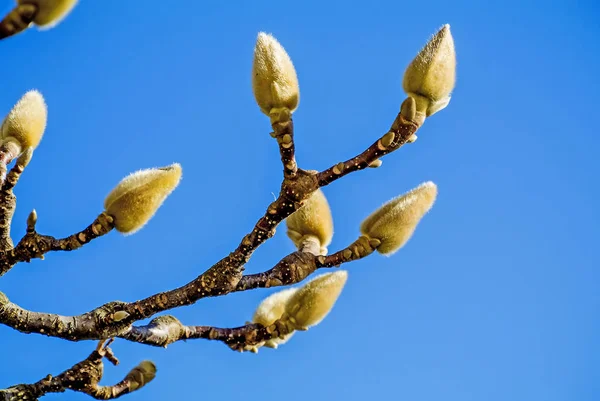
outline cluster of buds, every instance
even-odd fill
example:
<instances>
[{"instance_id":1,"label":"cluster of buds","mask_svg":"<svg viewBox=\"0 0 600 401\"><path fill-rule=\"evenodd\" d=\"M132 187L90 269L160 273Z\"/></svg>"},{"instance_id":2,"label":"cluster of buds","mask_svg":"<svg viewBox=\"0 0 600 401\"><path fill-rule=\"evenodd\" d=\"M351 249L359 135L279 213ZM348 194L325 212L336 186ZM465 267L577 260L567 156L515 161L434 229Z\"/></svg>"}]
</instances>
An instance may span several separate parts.
<instances>
[{"instance_id":1,"label":"cluster of buds","mask_svg":"<svg viewBox=\"0 0 600 401\"><path fill-rule=\"evenodd\" d=\"M283 329L278 337L248 347L254 352L263 346L275 348L289 340L296 331L303 331L320 323L332 309L347 280L347 271L338 271L318 276L300 287L286 289L273 294L260 303L251 321L268 328L276 326ZM444 25L432 38L409 65L404 74L403 87L408 96L402 104L400 114L404 122L420 125L430 116L448 105L455 82L456 59L453 40L448 25ZM352 245L341 252L347 260L365 256L375 250L384 255L390 255L402 248L411 237L422 218L433 207L437 194L437 186L431 182L426 182L412 190L386 203L365 219L360 226L361 237ZM166 167L141 170L127 176L109 193L104 202L105 213L111 217L116 230L126 235L137 232L148 222L181 181L182 169L178 163ZM290 57L278 41L270 34L260 33L257 39L252 70L252 87L259 109L270 118L272 124L288 122L298 106L300 97L298 78ZM19 100L0 125L0 173L5 174L7 163L25 152L30 155L42 139L47 124L47 109L43 96L34 90L27 93ZM303 205L286 219L288 236L300 252L307 252L324 259L333 237L334 225L328 201L321 189L317 189L305 200ZM78 0L18 0L17 10L30 13L34 24L43 27L53 26L66 16ZM135 390L154 378L156 367L150 362L143 362L125 378L133 382L131 389ZM125 312L116 312L113 318L116 323L130 316ZM380 142L391 144L395 135L389 132ZM381 166L381 160L371 163L371 167Z\"/></svg>"}]
</instances>

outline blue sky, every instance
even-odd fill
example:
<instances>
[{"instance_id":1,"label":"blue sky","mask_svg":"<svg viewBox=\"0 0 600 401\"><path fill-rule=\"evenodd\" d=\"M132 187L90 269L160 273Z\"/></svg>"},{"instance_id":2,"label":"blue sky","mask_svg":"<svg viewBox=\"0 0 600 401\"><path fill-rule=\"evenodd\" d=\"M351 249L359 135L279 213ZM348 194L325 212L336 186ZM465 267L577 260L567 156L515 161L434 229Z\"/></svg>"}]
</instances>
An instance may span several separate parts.
<instances>
[{"instance_id":1,"label":"blue sky","mask_svg":"<svg viewBox=\"0 0 600 401\"><path fill-rule=\"evenodd\" d=\"M378 255L345 266L350 278L335 308L324 322L275 351L264 348L257 355L233 353L222 344L198 340L172 345L166 350L118 341L112 346L123 364L106 368L105 383L117 381L142 359L153 359L159 368L157 380L128 400L208 399L327 400L493 401L498 400L583 401L600 399L600 277L597 247L598 231L597 99L600 88L600 6L593 1L415 2L381 1L360 2L169 1L105 2L84 0L60 26L48 32L30 31L0 43L0 114L6 113L24 92L35 87L45 95L49 108L49 124L43 141L16 190L18 205L12 232L16 240L24 234L27 213L37 208L39 232L63 237L88 225L101 210L104 197L121 178L136 169L181 162L185 178L154 219L140 232L127 238L114 232L76 252L47 254L46 260L20 265L0 280L0 289L14 301L31 310L78 314L115 299L130 301L186 283L233 249L251 228L280 187L281 167L267 118L258 111L250 88L250 70L256 33L270 31L282 42L297 67L302 99L295 117L298 163L305 169L323 169L362 150L388 129L402 102L401 78L405 67L440 25L450 22L457 49L459 77L451 104L423 125L417 142L385 158L381 169L359 172L324 189L335 218L334 251L355 240L361 220L383 202L429 179L439 184L439 199L404 249L389 259ZM0 388L58 373L86 356L94 346L93 342L69 343L0 327ZM183 323L228 326L242 325L270 290L258 290L205 301L173 312ZM260 248L246 268L248 272L264 271L294 249L281 227L275 238ZM85 400L86 395L69 393L47 396L48 400ZM0 11L8 11L13 2L3 0Z\"/></svg>"}]
</instances>

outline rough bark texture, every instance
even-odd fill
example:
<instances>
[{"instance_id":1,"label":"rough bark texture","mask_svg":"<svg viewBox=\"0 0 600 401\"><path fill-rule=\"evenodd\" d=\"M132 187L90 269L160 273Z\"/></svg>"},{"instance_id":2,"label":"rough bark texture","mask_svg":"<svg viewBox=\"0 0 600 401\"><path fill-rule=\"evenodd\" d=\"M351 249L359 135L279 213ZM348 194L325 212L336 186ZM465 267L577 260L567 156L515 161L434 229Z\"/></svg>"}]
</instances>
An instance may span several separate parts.
<instances>
[{"instance_id":1,"label":"rough bark texture","mask_svg":"<svg viewBox=\"0 0 600 401\"><path fill-rule=\"evenodd\" d=\"M116 366L119 362L108 345L112 342L101 341L98 346L87 358L56 376L49 375L33 384L20 384L0 391L0 401L27 401L36 400L47 393L59 393L68 390L85 393L96 399L105 400L114 399L141 388L154 377L154 373L139 367L135 368L120 382L112 386L102 386L98 384L102 378L104 369L103 358L108 360ZM151 367L155 369L149 361L145 363Z\"/></svg>"}]
</instances>

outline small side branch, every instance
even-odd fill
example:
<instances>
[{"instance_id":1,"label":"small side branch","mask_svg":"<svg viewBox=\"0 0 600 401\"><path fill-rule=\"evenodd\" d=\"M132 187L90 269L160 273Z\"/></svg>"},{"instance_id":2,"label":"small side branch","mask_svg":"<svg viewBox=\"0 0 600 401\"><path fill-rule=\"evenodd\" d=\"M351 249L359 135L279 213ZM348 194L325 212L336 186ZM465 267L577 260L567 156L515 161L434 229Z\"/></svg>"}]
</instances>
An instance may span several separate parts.
<instances>
[{"instance_id":1,"label":"small side branch","mask_svg":"<svg viewBox=\"0 0 600 401\"><path fill-rule=\"evenodd\" d=\"M0 277L7 272L18 262L29 262L35 258L43 258L45 254L51 251L69 251L76 250L94 239L104 235L111 231L114 227L112 217L103 212L87 227L83 230L68 237L60 239L37 233L35 227L37 220L37 215L34 209L29 216L27 222L27 231L25 235L19 242L16 247L4 252L0 252ZM0 228L2 223L0 220Z\"/></svg>"},{"instance_id":2,"label":"small side branch","mask_svg":"<svg viewBox=\"0 0 600 401\"><path fill-rule=\"evenodd\" d=\"M399 113L389 132L358 156L343 164L343 169L338 165L319 173L298 169L294 177L284 179L279 196L267 209L266 213L258 221L252 231L243 238L236 250L218 262L201 275L184 286L130 303L117 302L109 303L83 315L68 317L27 311L11 303L0 293L0 323L24 332L38 333L74 341L115 337L127 333L133 322L154 316L158 313L195 303L201 298L225 295L233 291L242 291L258 288L288 285L298 283L319 268L331 267L369 255L377 247L363 237L347 248L329 256L316 256L309 252L295 252L285 257L271 270L258 274L243 276L244 265L259 246L274 235L276 227L287 217L304 205L305 200L320 186L326 185L350 173L365 167L382 156L395 150L408 141L418 128L417 124L407 120ZM8 267L14 261L28 260L50 250L72 250L85 241L77 235L60 241L33 233L28 233L17 247L20 251L0 255L0 262L9 259ZM92 224L83 235L86 240L96 235Z\"/></svg>"},{"instance_id":3,"label":"small side branch","mask_svg":"<svg viewBox=\"0 0 600 401\"><path fill-rule=\"evenodd\" d=\"M291 328L282 321L276 321L268 327L255 323L251 323L235 328L220 328L209 326L185 326L173 316L168 315L154 318L148 325L131 327L129 331L119 337L131 341L153 346L166 347L170 344L182 340L199 339L216 340L224 343L234 350L242 352L255 350L257 345L272 339L281 337L291 332Z\"/></svg>"},{"instance_id":4,"label":"small side branch","mask_svg":"<svg viewBox=\"0 0 600 401\"><path fill-rule=\"evenodd\" d=\"M323 187L348 174L355 171L365 169L376 160L398 149L403 145L408 142L418 129L419 125L415 122L407 120L400 112L396 118L389 131L367 149L359 155L348 160L337 164L324 171L320 172L317 176L319 187Z\"/></svg>"},{"instance_id":5,"label":"small side branch","mask_svg":"<svg viewBox=\"0 0 600 401\"><path fill-rule=\"evenodd\" d=\"M380 242L377 240L370 240L362 236L346 248L327 256L316 256L311 253L305 252L295 252L287 256L271 269L261 273L243 276L238 285L235 291L244 291L259 288L267 288L291 285L302 281L319 268L324 268L339 267L341 264L364 258L374 252Z\"/></svg>"},{"instance_id":6,"label":"small side branch","mask_svg":"<svg viewBox=\"0 0 600 401\"><path fill-rule=\"evenodd\" d=\"M33 153L33 148L27 148L19 157L5 179L0 180L0 212L0 252L5 252L13 248L13 242L10 234L12 221L16 205L16 198L13 193L13 189L22 174L29 163ZM3 162L0 162L0 171L4 166ZM0 267L0 276L3 274Z\"/></svg>"},{"instance_id":7,"label":"small side branch","mask_svg":"<svg viewBox=\"0 0 600 401\"><path fill-rule=\"evenodd\" d=\"M277 121L272 124L273 131L271 134L278 142L281 159L284 169L284 178L289 179L294 178L298 170L297 164L295 158L295 151L294 136L293 121L288 109L283 109L277 117Z\"/></svg>"},{"instance_id":8,"label":"small side branch","mask_svg":"<svg viewBox=\"0 0 600 401\"><path fill-rule=\"evenodd\" d=\"M146 384L154 378L156 370L155 365L148 361L143 362L135 368L120 382L111 386L101 386L98 382L102 379L104 367L103 359L106 359L116 366L119 362L112 350L108 347L113 340L100 342L96 349L85 359L57 376L49 375L34 384L20 384L0 391L0 401L28 401L35 400L49 393L59 393L70 390L87 394L95 399L104 400L114 399L142 388Z\"/></svg>"}]
</instances>

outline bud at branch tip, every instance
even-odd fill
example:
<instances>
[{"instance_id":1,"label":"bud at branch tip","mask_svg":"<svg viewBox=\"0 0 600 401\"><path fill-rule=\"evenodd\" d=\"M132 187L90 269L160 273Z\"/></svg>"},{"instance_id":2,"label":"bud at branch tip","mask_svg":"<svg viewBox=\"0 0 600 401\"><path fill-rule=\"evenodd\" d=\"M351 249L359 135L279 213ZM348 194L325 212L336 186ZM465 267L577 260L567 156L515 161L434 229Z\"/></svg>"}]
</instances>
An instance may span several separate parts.
<instances>
[{"instance_id":1,"label":"bud at branch tip","mask_svg":"<svg viewBox=\"0 0 600 401\"><path fill-rule=\"evenodd\" d=\"M258 36L254 51L254 57L252 69L252 87L256 101L262 112L270 117L272 123L289 120L291 113L297 108L299 101L299 87L296 72L290 57L282 46L272 35L262 32Z\"/></svg>"}]
</instances>

